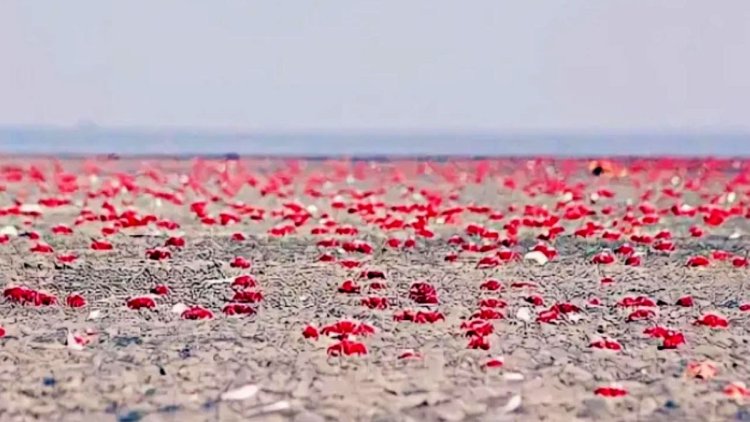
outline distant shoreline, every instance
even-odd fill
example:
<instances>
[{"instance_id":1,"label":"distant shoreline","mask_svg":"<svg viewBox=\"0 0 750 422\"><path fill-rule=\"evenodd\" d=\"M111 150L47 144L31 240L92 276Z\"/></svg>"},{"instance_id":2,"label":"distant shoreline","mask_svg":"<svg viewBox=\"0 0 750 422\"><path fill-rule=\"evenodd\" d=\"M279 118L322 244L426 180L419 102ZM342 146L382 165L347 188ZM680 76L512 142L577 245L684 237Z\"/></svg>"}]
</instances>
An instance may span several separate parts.
<instances>
[{"instance_id":1,"label":"distant shoreline","mask_svg":"<svg viewBox=\"0 0 750 422\"><path fill-rule=\"evenodd\" d=\"M229 154L248 157L329 159L343 157L389 160L401 158L437 159L547 156L579 158L608 156L625 157L750 157L750 132L702 133L652 132L573 133L569 132L509 133L447 132L341 132L255 133L170 129L125 129L90 127L63 128L49 127L0 127L0 155L60 156L68 157L109 154L142 157L224 157Z\"/></svg>"},{"instance_id":2,"label":"distant shoreline","mask_svg":"<svg viewBox=\"0 0 750 422\"><path fill-rule=\"evenodd\" d=\"M296 160L314 162L322 162L339 160L357 162L378 162L382 163L407 161L444 163L452 161L461 162L496 160L502 160L506 162L523 161L535 159L587 161L601 159L609 159L624 163L640 160L672 159L676 160L702 162L708 159L724 161L739 160L747 160L750 156L724 156L708 155L704 156L676 155L634 155L630 156L616 155L565 156L543 155L518 155L514 156L498 155L475 156L421 155L326 155L248 155L226 154L199 154L195 153L175 154L102 154L94 153L90 154L48 153L7 153L0 151L0 160L19 160L56 159L64 161L74 161L94 158L101 159L112 159L124 161L135 160L185 161L194 159L217 160L230 160L275 161Z\"/></svg>"}]
</instances>

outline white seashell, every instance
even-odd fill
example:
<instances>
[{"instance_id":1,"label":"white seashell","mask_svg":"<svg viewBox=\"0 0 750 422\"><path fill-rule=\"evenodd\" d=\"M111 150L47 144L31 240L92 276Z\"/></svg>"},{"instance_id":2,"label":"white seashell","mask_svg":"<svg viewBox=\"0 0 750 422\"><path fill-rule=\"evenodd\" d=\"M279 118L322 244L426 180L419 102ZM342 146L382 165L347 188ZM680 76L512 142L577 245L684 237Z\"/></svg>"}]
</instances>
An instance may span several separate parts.
<instances>
[{"instance_id":1,"label":"white seashell","mask_svg":"<svg viewBox=\"0 0 750 422\"><path fill-rule=\"evenodd\" d=\"M171 311L176 314L180 315L185 311L189 309L188 306L183 303L177 303L172 307Z\"/></svg>"},{"instance_id":2,"label":"white seashell","mask_svg":"<svg viewBox=\"0 0 750 422\"><path fill-rule=\"evenodd\" d=\"M520 395L516 395L510 398L510 399L502 409L503 414L504 413L510 413L516 410L520 407L522 403L522 399Z\"/></svg>"},{"instance_id":3,"label":"white seashell","mask_svg":"<svg viewBox=\"0 0 750 422\"><path fill-rule=\"evenodd\" d=\"M539 265L545 265L548 261L548 260L547 256L543 253L539 251L533 251L526 253L524 256L524 260L528 261L532 261Z\"/></svg>"},{"instance_id":4,"label":"white seashell","mask_svg":"<svg viewBox=\"0 0 750 422\"><path fill-rule=\"evenodd\" d=\"M528 307L523 307L518 309L516 313L516 318L522 321L529 322L531 321L532 316L531 311Z\"/></svg>"},{"instance_id":5,"label":"white seashell","mask_svg":"<svg viewBox=\"0 0 750 422\"><path fill-rule=\"evenodd\" d=\"M210 280L208 280L204 283L211 284L219 284L232 282L235 278L236 277L232 277L230 278L216 279Z\"/></svg>"},{"instance_id":6,"label":"white seashell","mask_svg":"<svg viewBox=\"0 0 750 422\"><path fill-rule=\"evenodd\" d=\"M510 381L521 381L525 379L524 375L520 373L508 372L503 375L503 379Z\"/></svg>"},{"instance_id":7,"label":"white seashell","mask_svg":"<svg viewBox=\"0 0 750 422\"><path fill-rule=\"evenodd\" d=\"M23 204L19 207L19 211L23 213L28 213L32 212L36 213L40 213L42 212L42 208L40 205L36 204Z\"/></svg>"},{"instance_id":8,"label":"white seashell","mask_svg":"<svg viewBox=\"0 0 750 422\"><path fill-rule=\"evenodd\" d=\"M244 400L250 398L254 396L259 392L260 388L256 385L252 384L249 384L233 390L228 391L220 395L221 400L228 401L235 401Z\"/></svg>"},{"instance_id":9,"label":"white seashell","mask_svg":"<svg viewBox=\"0 0 750 422\"><path fill-rule=\"evenodd\" d=\"M291 408L291 404L287 401L281 401L273 403L263 406L259 409L260 413L266 413L277 412L287 410Z\"/></svg>"},{"instance_id":10,"label":"white seashell","mask_svg":"<svg viewBox=\"0 0 750 422\"><path fill-rule=\"evenodd\" d=\"M84 349L84 345L79 342L70 330L67 334L66 344L69 349L77 351L80 351Z\"/></svg>"},{"instance_id":11,"label":"white seashell","mask_svg":"<svg viewBox=\"0 0 750 422\"><path fill-rule=\"evenodd\" d=\"M575 312L576 313L571 313L567 315L568 322L569 321L575 323L577 323L582 320L585 319L585 316L579 313Z\"/></svg>"},{"instance_id":12,"label":"white seashell","mask_svg":"<svg viewBox=\"0 0 750 422\"><path fill-rule=\"evenodd\" d=\"M0 229L0 235L6 235L10 237L17 237L18 235L18 229L14 226L12 225L8 225L3 227Z\"/></svg>"},{"instance_id":13,"label":"white seashell","mask_svg":"<svg viewBox=\"0 0 750 422\"><path fill-rule=\"evenodd\" d=\"M680 207L680 211L683 212L689 212L693 210L695 208L687 204L682 204Z\"/></svg>"}]
</instances>

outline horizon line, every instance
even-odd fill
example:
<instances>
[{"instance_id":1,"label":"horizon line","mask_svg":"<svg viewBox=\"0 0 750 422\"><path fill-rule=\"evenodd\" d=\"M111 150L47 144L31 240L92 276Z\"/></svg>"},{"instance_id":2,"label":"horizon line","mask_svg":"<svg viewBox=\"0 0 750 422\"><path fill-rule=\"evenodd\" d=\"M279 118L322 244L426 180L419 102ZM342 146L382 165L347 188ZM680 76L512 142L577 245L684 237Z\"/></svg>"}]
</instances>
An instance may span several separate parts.
<instances>
[{"instance_id":1,"label":"horizon line","mask_svg":"<svg viewBox=\"0 0 750 422\"><path fill-rule=\"evenodd\" d=\"M703 132L653 131L589 132L541 131L524 133L436 131L426 132L381 131L377 132L352 131L308 132L233 132L207 130L110 128L94 126L58 128L54 127L0 127L0 153L14 155L45 155L74 156L112 154L123 156L222 156L226 155L252 157L511 157L545 156L550 157L652 157L658 156L691 157L750 157L750 132Z\"/></svg>"},{"instance_id":2,"label":"horizon line","mask_svg":"<svg viewBox=\"0 0 750 422\"><path fill-rule=\"evenodd\" d=\"M713 127L695 128L578 128L543 129L523 128L495 129L481 128L293 128L288 129L212 127L128 125L101 125L94 123L84 123L71 125L43 124L0 124L0 132L15 131L92 132L120 132L136 134L179 134L183 133L228 136L297 136L301 135L328 136L452 136L460 135L473 136L497 136L501 137L516 136L546 137L591 136L724 136L750 136L750 128L717 128Z\"/></svg>"}]
</instances>

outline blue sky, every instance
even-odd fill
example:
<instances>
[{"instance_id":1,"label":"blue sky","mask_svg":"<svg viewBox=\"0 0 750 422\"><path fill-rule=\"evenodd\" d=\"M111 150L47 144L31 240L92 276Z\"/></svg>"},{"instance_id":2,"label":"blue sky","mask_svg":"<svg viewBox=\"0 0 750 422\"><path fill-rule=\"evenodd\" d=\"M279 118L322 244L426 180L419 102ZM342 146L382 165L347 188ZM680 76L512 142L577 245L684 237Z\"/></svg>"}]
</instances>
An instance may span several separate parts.
<instances>
[{"instance_id":1,"label":"blue sky","mask_svg":"<svg viewBox=\"0 0 750 422\"><path fill-rule=\"evenodd\" d=\"M531 0L518 1L480 0L462 2L437 0L383 1L265 1L135 0L118 2L75 0L51 2L7 0L0 3L0 125L75 125L89 120L103 126L172 127L271 131L324 130L470 130L493 131L618 130L750 130L750 2L745 1Z\"/></svg>"}]
</instances>

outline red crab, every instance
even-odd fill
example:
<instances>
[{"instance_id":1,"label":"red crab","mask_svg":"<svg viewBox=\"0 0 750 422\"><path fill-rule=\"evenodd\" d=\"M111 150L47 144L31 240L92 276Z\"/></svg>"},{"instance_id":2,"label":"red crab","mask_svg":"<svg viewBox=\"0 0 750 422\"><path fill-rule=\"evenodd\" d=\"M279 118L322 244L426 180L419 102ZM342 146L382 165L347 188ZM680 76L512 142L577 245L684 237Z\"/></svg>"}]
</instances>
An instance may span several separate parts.
<instances>
[{"instance_id":1,"label":"red crab","mask_svg":"<svg viewBox=\"0 0 750 422\"><path fill-rule=\"evenodd\" d=\"M607 251L602 251L593 256L592 263L596 264L605 265L611 264L615 262L615 256L611 253Z\"/></svg>"},{"instance_id":2,"label":"red crab","mask_svg":"<svg viewBox=\"0 0 750 422\"><path fill-rule=\"evenodd\" d=\"M167 250L156 248L152 249L146 249L146 258L152 260L163 260L171 258L171 252Z\"/></svg>"},{"instance_id":3,"label":"red crab","mask_svg":"<svg viewBox=\"0 0 750 422\"><path fill-rule=\"evenodd\" d=\"M662 338L662 344L659 349L676 349L681 345L685 343L685 338L683 334L679 332L672 331L668 331Z\"/></svg>"},{"instance_id":4,"label":"red crab","mask_svg":"<svg viewBox=\"0 0 750 422\"><path fill-rule=\"evenodd\" d=\"M357 294L361 292L361 287L356 283L352 280L345 280L338 288L338 293L353 294Z\"/></svg>"},{"instance_id":5,"label":"red crab","mask_svg":"<svg viewBox=\"0 0 750 422\"><path fill-rule=\"evenodd\" d=\"M411 359L418 359L422 358L422 357L421 353L415 351L410 349L409 349L402 351L398 356L398 360Z\"/></svg>"},{"instance_id":6,"label":"red crab","mask_svg":"<svg viewBox=\"0 0 750 422\"><path fill-rule=\"evenodd\" d=\"M594 390L594 394L605 397L611 398L624 397L629 393L624 388L613 386L602 386L604 387L599 387Z\"/></svg>"},{"instance_id":7,"label":"red crab","mask_svg":"<svg viewBox=\"0 0 750 422\"><path fill-rule=\"evenodd\" d=\"M304 338L309 339L317 340L319 337L319 333L317 328L311 325L308 325L303 329L302 334Z\"/></svg>"},{"instance_id":8,"label":"red crab","mask_svg":"<svg viewBox=\"0 0 750 422\"><path fill-rule=\"evenodd\" d=\"M228 316L243 315L251 315L256 313L256 310L248 304L240 303L228 303L222 308L222 312Z\"/></svg>"},{"instance_id":9,"label":"red crab","mask_svg":"<svg viewBox=\"0 0 750 422\"><path fill-rule=\"evenodd\" d=\"M645 296L631 297L627 296L629 297L625 297L618 302L618 306L625 307L655 307L656 303L651 299Z\"/></svg>"},{"instance_id":10,"label":"red crab","mask_svg":"<svg viewBox=\"0 0 750 422\"><path fill-rule=\"evenodd\" d=\"M368 324L363 322L358 323L358 322L347 320L342 320L335 323L324 326L321 329L321 334L326 335L331 335L343 339L350 337L348 336L356 335L367 336L375 333L375 328Z\"/></svg>"},{"instance_id":11,"label":"red crab","mask_svg":"<svg viewBox=\"0 0 750 422\"><path fill-rule=\"evenodd\" d=\"M560 317L560 312L556 308L552 307L552 308L540 312L537 316L537 322L542 323L551 323L558 320Z\"/></svg>"},{"instance_id":12,"label":"red crab","mask_svg":"<svg viewBox=\"0 0 750 422\"><path fill-rule=\"evenodd\" d=\"M676 301L676 305L682 307L690 307L694 306L694 302L692 297L690 296L685 296L680 298Z\"/></svg>"},{"instance_id":13,"label":"red crab","mask_svg":"<svg viewBox=\"0 0 750 422\"><path fill-rule=\"evenodd\" d=\"M190 320L213 319L214 315L212 311L209 310L200 306L192 306L182 312L181 317L183 319Z\"/></svg>"},{"instance_id":14,"label":"red crab","mask_svg":"<svg viewBox=\"0 0 750 422\"><path fill-rule=\"evenodd\" d=\"M243 257L239 256L237 256L230 262L230 266L233 268L248 269L250 268L252 264L248 260Z\"/></svg>"},{"instance_id":15,"label":"red crab","mask_svg":"<svg viewBox=\"0 0 750 422\"><path fill-rule=\"evenodd\" d=\"M480 307L485 308L504 308L507 306L507 302L501 299L497 298L485 298L480 300L479 305Z\"/></svg>"},{"instance_id":16,"label":"red crab","mask_svg":"<svg viewBox=\"0 0 750 422\"><path fill-rule=\"evenodd\" d=\"M619 351L623 349L620 343L614 340L604 338L591 342L589 345L589 347L600 349L615 351Z\"/></svg>"},{"instance_id":17,"label":"red crab","mask_svg":"<svg viewBox=\"0 0 750 422\"><path fill-rule=\"evenodd\" d=\"M499 280L493 279L487 279L480 285L480 289L485 290L492 291L496 291L501 290L503 286L502 285Z\"/></svg>"},{"instance_id":18,"label":"red crab","mask_svg":"<svg viewBox=\"0 0 750 422\"><path fill-rule=\"evenodd\" d=\"M702 256L692 256L694 257L690 257L686 263L686 266L691 267L704 267L709 265L710 261L706 257Z\"/></svg>"},{"instance_id":19,"label":"red crab","mask_svg":"<svg viewBox=\"0 0 750 422\"><path fill-rule=\"evenodd\" d=\"M170 293L170 289L167 285L163 284L157 284L149 291L153 294L161 296L165 296L169 294Z\"/></svg>"},{"instance_id":20,"label":"red crab","mask_svg":"<svg viewBox=\"0 0 750 422\"><path fill-rule=\"evenodd\" d=\"M49 306L57 304L57 299L54 295L44 292L31 289L24 287L11 287L4 290L3 294L5 298L12 302L23 304L29 304L35 306Z\"/></svg>"},{"instance_id":21,"label":"red crab","mask_svg":"<svg viewBox=\"0 0 750 422\"><path fill-rule=\"evenodd\" d=\"M86 304L86 300L82 295L74 293L74 294L69 295L66 299L66 305L72 308L77 308L84 307Z\"/></svg>"},{"instance_id":22,"label":"red crab","mask_svg":"<svg viewBox=\"0 0 750 422\"><path fill-rule=\"evenodd\" d=\"M373 297L369 297L361 299L361 304L366 307L370 309L384 310L384 309L388 308L388 302L387 298L383 297L371 296Z\"/></svg>"},{"instance_id":23,"label":"red crab","mask_svg":"<svg viewBox=\"0 0 750 422\"><path fill-rule=\"evenodd\" d=\"M729 322L726 318L718 314L712 313L707 313L698 318L694 323L694 325L698 325L705 326L712 328L717 328L721 329L724 328L728 328Z\"/></svg>"},{"instance_id":24,"label":"red crab","mask_svg":"<svg viewBox=\"0 0 750 422\"><path fill-rule=\"evenodd\" d=\"M438 297L436 289L430 284L426 282L415 282L410 286L409 293L409 298L415 302L419 304L438 304Z\"/></svg>"},{"instance_id":25,"label":"red crab","mask_svg":"<svg viewBox=\"0 0 750 422\"><path fill-rule=\"evenodd\" d=\"M646 320L654 319L656 317L656 313L652 310L648 309L639 309L632 312L627 316L626 321L628 322L632 322Z\"/></svg>"},{"instance_id":26,"label":"red crab","mask_svg":"<svg viewBox=\"0 0 750 422\"><path fill-rule=\"evenodd\" d=\"M31 249L30 247L30 252L35 253L51 253L54 251L52 247L51 246L47 244L42 242L37 242Z\"/></svg>"},{"instance_id":27,"label":"red crab","mask_svg":"<svg viewBox=\"0 0 750 422\"><path fill-rule=\"evenodd\" d=\"M154 299L148 296L143 296L139 297L135 297L128 300L127 303L128 308L135 310L146 309L152 309L156 307L156 303Z\"/></svg>"},{"instance_id":28,"label":"red crab","mask_svg":"<svg viewBox=\"0 0 750 422\"><path fill-rule=\"evenodd\" d=\"M494 330L494 326L488 321L481 319L477 319L466 322L463 322L460 327L461 329L465 330L465 334L467 337L480 336L484 337L492 334Z\"/></svg>"},{"instance_id":29,"label":"red crab","mask_svg":"<svg viewBox=\"0 0 750 422\"><path fill-rule=\"evenodd\" d=\"M165 246L168 247L173 247L180 248L184 247L186 243L184 239L185 238L180 237L172 236L174 237L169 237L165 242Z\"/></svg>"},{"instance_id":30,"label":"red crab","mask_svg":"<svg viewBox=\"0 0 750 422\"><path fill-rule=\"evenodd\" d=\"M504 361L503 359L498 357L494 357L487 360L484 365L485 368L499 368L503 366L504 366Z\"/></svg>"},{"instance_id":31,"label":"red crab","mask_svg":"<svg viewBox=\"0 0 750 422\"><path fill-rule=\"evenodd\" d=\"M108 251L113 249L113 245L109 242L105 240L93 240L90 246L91 250L102 251Z\"/></svg>"},{"instance_id":32,"label":"red crab","mask_svg":"<svg viewBox=\"0 0 750 422\"><path fill-rule=\"evenodd\" d=\"M481 308L480 310L474 313L471 317L473 319L492 320L503 319L505 318L503 314L491 308Z\"/></svg>"},{"instance_id":33,"label":"red crab","mask_svg":"<svg viewBox=\"0 0 750 422\"><path fill-rule=\"evenodd\" d=\"M428 311L420 310L416 312L409 310L404 310L395 313L393 317L395 321L409 321L421 324L428 323L434 323L445 319L442 313L435 311Z\"/></svg>"},{"instance_id":34,"label":"red crab","mask_svg":"<svg viewBox=\"0 0 750 422\"><path fill-rule=\"evenodd\" d=\"M344 356L359 355L364 355L368 352L366 347L363 343L354 341L350 341L346 339L342 339L328 347L327 352L328 355L334 357Z\"/></svg>"},{"instance_id":35,"label":"red crab","mask_svg":"<svg viewBox=\"0 0 750 422\"><path fill-rule=\"evenodd\" d=\"M232 302L245 303L257 303L261 302L264 298L263 293L259 291L247 290L241 290L235 292L232 298Z\"/></svg>"},{"instance_id":36,"label":"red crab","mask_svg":"<svg viewBox=\"0 0 750 422\"><path fill-rule=\"evenodd\" d=\"M257 282L253 276L248 274L244 274L246 275L241 275L236 277L231 283L231 287L236 290L242 290L255 287L257 286Z\"/></svg>"},{"instance_id":37,"label":"red crab","mask_svg":"<svg viewBox=\"0 0 750 422\"><path fill-rule=\"evenodd\" d=\"M467 348L474 349L489 350L490 346L489 342L486 337L480 336L472 336L469 341Z\"/></svg>"},{"instance_id":38,"label":"red crab","mask_svg":"<svg viewBox=\"0 0 750 422\"><path fill-rule=\"evenodd\" d=\"M68 254L61 254L57 256L57 261L64 264L69 264L74 262L78 259L77 255L73 254L74 253L70 253Z\"/></svg>"},{"instance_id":39,"label":"red crab","mask_svg":"<svg viewBox=\"0 0 750 422\"><path fill-rule=\"evenodd\" d=\"M359 267L361 264L361 262L357 260L353 259L344 259L339 261L339 265L347 269L351 269Z\"/></svg>"}]
</instances>

